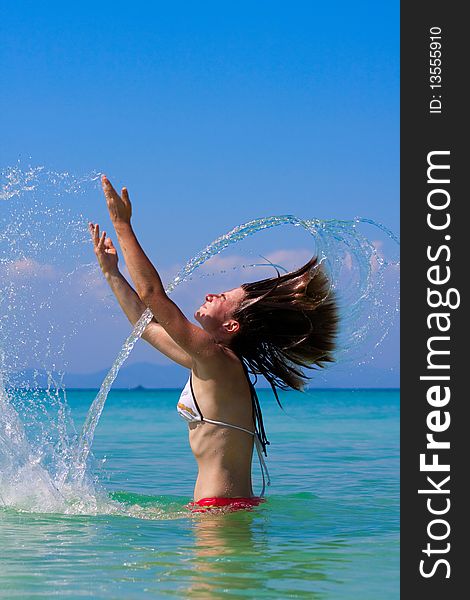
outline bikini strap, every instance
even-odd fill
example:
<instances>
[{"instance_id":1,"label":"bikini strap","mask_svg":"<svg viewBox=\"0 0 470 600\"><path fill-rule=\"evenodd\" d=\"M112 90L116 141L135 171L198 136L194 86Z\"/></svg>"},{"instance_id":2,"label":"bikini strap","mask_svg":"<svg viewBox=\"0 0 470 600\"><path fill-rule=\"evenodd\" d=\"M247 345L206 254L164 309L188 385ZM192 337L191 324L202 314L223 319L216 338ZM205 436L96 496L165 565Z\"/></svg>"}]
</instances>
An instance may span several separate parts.
<instances>
[{"instance_id":1,"label":"bikini strap","mask_svg":"<svg viewBox=\"0 0 470 600\"><path fill-rule=\"evenodd\" d=\"M252 432L247 429L234 425L227 423L205 418L202 419L202 420L209 423L228 427L240 430L245 432L253 436L255 435L255 432Z\"/></svg>"}]
</instances>

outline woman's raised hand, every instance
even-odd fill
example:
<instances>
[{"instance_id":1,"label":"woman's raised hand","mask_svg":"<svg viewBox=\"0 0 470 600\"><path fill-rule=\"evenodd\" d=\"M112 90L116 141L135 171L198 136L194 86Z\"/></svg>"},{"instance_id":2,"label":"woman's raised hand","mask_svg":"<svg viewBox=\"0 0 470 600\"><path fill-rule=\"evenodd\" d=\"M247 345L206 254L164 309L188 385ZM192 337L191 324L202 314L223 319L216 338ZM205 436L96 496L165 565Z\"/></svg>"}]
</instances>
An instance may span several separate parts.
<instances>
[{"instance_id":1,"label":"woman's raised hand","mask_svg":"<svg viewBox=\"0 0 470 600\"><path fill-rule=\"evenodd\" d=\"M100 237L99 226L100 225L89 222L89 229L93 244L95 253L101 269L105 275L118 272L118 256L116 248L115 248L111 239L106 237L106 232L103 232Z\"/></svg>"},{"instance_id":2,"label":"woman's raised hand","mask_svg":"<svg viewBox=\"0 0 470 600\"><path fill-rule=\"evenodd\" d=\"M121 195L120 197L106 176L102 174L102 185L111 219L114 225L122 223L126 223L129 224L131 219L132 209L127 190L127 188L122 188Z\"/></svg>"}]
</instances>

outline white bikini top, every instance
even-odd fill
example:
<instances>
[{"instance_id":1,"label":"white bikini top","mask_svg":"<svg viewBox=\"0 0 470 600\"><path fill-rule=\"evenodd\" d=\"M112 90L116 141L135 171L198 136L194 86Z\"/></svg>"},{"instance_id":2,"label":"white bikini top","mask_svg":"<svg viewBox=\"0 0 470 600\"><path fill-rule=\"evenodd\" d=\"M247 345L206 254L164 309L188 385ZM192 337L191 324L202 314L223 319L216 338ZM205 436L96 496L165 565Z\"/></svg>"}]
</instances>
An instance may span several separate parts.
<instances>
[{"instance_id":1,"label":"white bikini top","mask_svg":"<svg viewBox=\"0 0 470 600\"><path fill-rule=\"evenodd\" d=\"M231 424L203 417L203 416L195 397L192 385L192 373L191 373L178 401L177 408L179 415L189 423L194 422L205 422L235 429L245 432L254 437L254 440L260 464L263 482L263 487L260 496L264 496L265 486L271 484L269 473L263 457L263 450L266 454L265 447L267 439L263 448L257 430L253 431ZM254 401L253 395L254 387L248 378L252 392L252 400Z\"/></svg>"}]
</instances>

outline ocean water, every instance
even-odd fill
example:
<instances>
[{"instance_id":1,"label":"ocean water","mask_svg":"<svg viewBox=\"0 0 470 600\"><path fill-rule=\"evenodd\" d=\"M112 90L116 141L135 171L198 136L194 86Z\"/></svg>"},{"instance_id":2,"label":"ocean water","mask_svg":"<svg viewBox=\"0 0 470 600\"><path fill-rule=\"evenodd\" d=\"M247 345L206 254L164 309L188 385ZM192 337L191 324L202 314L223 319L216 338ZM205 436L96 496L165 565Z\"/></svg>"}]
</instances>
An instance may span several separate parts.
<instances>
[{"instance_id":1,"label":"ocean water","mask_svg":"<svg viewBox=\"0 0 470 600\"><path fill-rule=\"evenodd\" d=\"M174 409L180 390L111 391L96 433L92 452L101 465L96 475L108 499L90 514L51 513L0 504L0 598L92 598L101 599L180 598L292 598L386 600L399 598L399 392L395 390L310 390L305 393L289 392L280 394L286 412L280 410L269 390L259 390L268 440L268 466L273 484L267 489L267 502L251 511L214 514L192 514L184 507L191 499L197 469L188 444L186 425ZM68 390L66 398L79 429L96 392ZM254 492L258 493L262 486L256 454L253 460Z\"/></svg>"}]
</instances>

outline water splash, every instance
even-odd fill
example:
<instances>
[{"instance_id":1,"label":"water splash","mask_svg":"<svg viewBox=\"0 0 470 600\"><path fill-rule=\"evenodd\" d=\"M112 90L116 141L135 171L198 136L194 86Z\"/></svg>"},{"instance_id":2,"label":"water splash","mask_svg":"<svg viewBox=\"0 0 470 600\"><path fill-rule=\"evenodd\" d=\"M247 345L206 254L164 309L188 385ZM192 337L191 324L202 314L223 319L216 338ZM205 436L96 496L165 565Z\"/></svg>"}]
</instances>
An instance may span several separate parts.
<instances>
[{"instance_id":1,"label":"water splash","mask_svg":"<svg viewBox=\"0 0 470 600\"><path fill-rule=\"evenodd\" d=\"M91 474L84 477L80 485L71 485L67 478L78 434L75 429L62 382L65 368L70 359L67 353L67 344L89 318L89 307L82 301L69 275L89 260L85 217L77 209L89 188L97 186L95 173L82 177L49 171L42 167L23 168L18 164L1 172L0 203L0 468L1 503L24 510L72 512L76 510L94 510L98 501L106 495ZM57 322L66 313L68 328L58 328Z\"/></svg>"},{"instance_id":2,"label":"water splash","mask_svg":"<svg viewBox=\"0 0 470 600\"><path fill-rule=\"evenodd\" d=\"M46 192L50 195L57 196L64 194L75 194L87 188L90 181L98 181L101 176L100 172L93 171L92 173L79 177L68 172L59 172L46 169L44 166L29 166L24 168L19 160L16 165L8 167L1 171L0 200L7 200L24 195L25 193L32 192L40 188L43 193Z\"/></svg>"},{"instance_id":3,"label":"water splash","mask_svg":"<svg viewBox=\"0 0 470 600\"><path fill-rule=\"evenodd\" d=\"M0 333L4 350L0 372L0 503L29 510L72 512L112 512L121 510L115 500L111 501L94 474L97 466L91 451L96 429L110 390L120 370L152 317L151 310L146 310L123 345L88 412L80 435L75 431L62 378L72 358L67 345L86 324L96 319L89 298L98 283L96 263L90 263L90 250L83 203L77 200L97 192L99 172L82 177L49 171L41 167L22 168L18 165L2 172L0 207L5 215L0 232ZM379 245L361 231L362 227L372 227L376 237L380 234L395 246L400 241L387 228L368 219L358 218L351 221L302 219L291 214L256 219L238 226L218 238L190 259L166 288L168 295L183 284L210 276L204 269L220 254L261 232L285 226L298 228L308 235L308 247L326 266L339 301L342 317L338 359L362 361L358 357L373 329L379 332L372 345L377 346L386 335L398 307L398 296L387 298L387 277L391 270L397 272L399 262L387 260ZM231 269L246 269L256 280L258 263L244 261ZM65 311L69 325L66 331L57 325Z\"/></svg>"}]
</instances>

